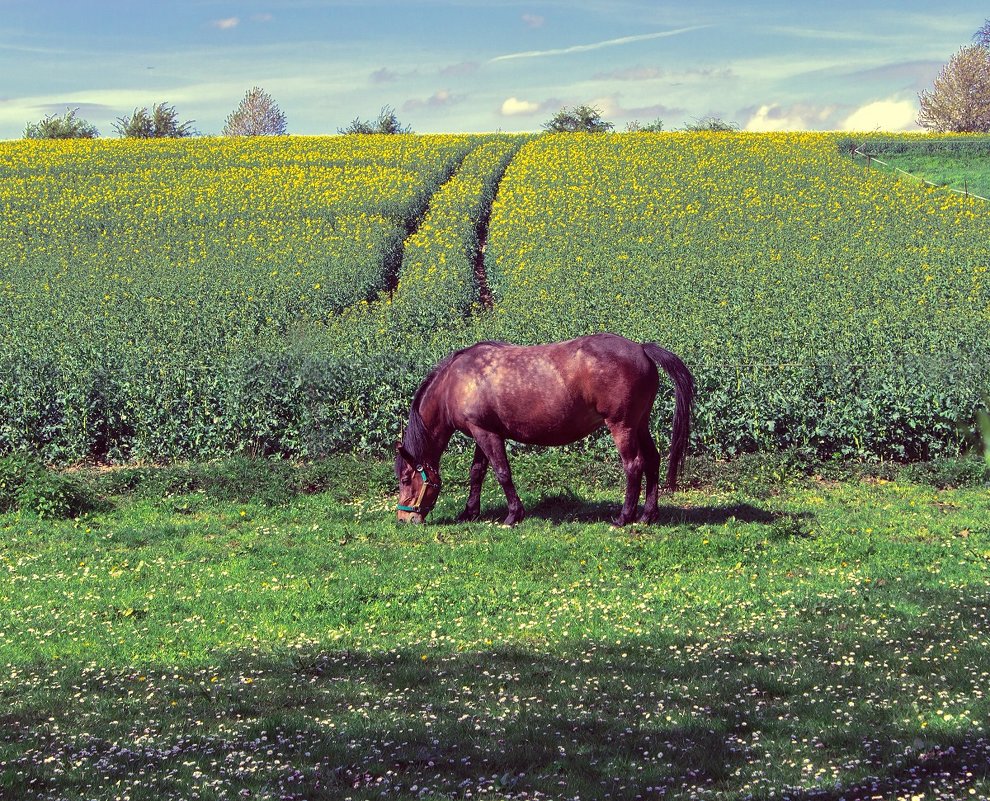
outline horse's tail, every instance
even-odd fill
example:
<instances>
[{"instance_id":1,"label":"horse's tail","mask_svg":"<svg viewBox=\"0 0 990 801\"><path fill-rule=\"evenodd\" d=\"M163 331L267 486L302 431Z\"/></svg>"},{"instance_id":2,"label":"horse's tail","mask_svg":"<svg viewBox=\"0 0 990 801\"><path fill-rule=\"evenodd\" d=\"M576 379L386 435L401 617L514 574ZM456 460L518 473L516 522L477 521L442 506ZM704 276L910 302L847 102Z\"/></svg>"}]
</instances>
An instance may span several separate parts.
<instances>
[{"instance_id":1,"label":"horse's tail","mask_svg":"<svg viewBox=\"0 0 990 801\"><path fill-rule=\"evenodd\" d=\"M654 343L643 343L643 349L647 356L667 373L674 383L676 400L668 463L667 486L670 491L676 490L678 472L683 465L686 456L691 424L691 411L694 399L695 387L693 375L684 363L678 356Z\"/></svg>"}]
</instances>

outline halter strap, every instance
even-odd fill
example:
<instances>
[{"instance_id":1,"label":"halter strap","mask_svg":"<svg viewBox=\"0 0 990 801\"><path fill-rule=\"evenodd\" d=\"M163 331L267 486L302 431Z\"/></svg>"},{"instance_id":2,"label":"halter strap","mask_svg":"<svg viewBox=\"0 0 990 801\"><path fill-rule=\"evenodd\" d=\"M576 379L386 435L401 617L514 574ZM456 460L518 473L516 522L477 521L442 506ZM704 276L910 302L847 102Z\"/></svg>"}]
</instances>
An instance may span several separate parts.
<instances>
[{"instance_id":1,"label":"halter strap","mask_svg":"<svg viewBox=\"0 0 990 801\"><path fill-rule=\"evenodd\" d=\"M421 513L422 504L428 487L439 489L441 485L440 481L435 482L431 481L427 470L421 465L417 465L415 469L419 472L423 482L417 497L412 505L397 504L397 510L402 511L416 513Z\"/></svg>"}]
</instances>

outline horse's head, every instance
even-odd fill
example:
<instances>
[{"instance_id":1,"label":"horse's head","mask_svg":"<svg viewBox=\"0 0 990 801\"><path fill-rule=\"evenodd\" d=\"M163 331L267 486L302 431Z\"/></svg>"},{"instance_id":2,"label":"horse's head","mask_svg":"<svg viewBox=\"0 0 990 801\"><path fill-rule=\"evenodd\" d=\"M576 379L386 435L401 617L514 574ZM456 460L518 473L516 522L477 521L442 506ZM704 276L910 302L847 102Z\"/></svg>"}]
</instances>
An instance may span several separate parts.
<instances>
[{"instance_id":1,"label":"horse's head","mask_svg":"<svg viewBox=\"0 0 990 801\"><path fill-rule=\"evenodd\" d=\"M399 484L399 499L397 509L397 518L399 522L422 524L435 505L441 489L441 481L438 467L416 459L401 444L397 446L395 466L396 474Z\"/></svg>"}]
</instances>

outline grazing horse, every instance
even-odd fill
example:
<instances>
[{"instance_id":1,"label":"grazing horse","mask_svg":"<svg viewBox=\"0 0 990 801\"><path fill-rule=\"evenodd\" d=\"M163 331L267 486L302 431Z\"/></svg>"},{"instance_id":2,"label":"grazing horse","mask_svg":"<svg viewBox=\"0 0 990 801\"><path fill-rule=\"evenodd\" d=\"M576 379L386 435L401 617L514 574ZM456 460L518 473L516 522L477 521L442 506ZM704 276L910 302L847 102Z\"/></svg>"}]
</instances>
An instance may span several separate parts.
<instances>
[{"instance_id":1,"label":"grazing horse","mask_svg":"<svg viewBox=\"0 0 990 801\"><path fill-rule=\"evenodd\" d=\"M459 521L479 518L482 482L490 464L509 502L505 525L514 525L524 517L524 509L514 487L505 448L505 439L536 445L564 445L583 439L605 424L614 438L627 479L624 503L615 524L621 526L634 520L645 474L646 498L640 521L654 522L657 515L660 457L649 427L649 417L659 386L658 365L674 383L676 399L667 474L667 488L673 492L686 452L694 390L693 375L678 356L653 343L640 344L614 334L600 333L553 344L523 346L484 341L449 355L430 372L415 393L402 443L397 446L395 467L399 485L398 521L422 523L435 504L441 488L439 461L455 430L472 437L476 442L467 503Z\"/></svg>"}]
</instances>

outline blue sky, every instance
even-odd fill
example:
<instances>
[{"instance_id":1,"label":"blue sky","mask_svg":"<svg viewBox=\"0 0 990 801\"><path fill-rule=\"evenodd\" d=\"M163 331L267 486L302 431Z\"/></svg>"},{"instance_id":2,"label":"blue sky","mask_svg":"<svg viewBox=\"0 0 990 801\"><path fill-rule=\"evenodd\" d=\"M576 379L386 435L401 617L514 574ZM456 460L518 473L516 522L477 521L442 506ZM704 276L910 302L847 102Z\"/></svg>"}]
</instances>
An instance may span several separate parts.
<instances>
[{"instance_id":1,"label":"blue sky","mask_svg":"<svg viewBox=\"0 0 990 801\"><path fill-rule=\"evenodd\" d=\"M694 0L676 3L629 0L460 0L348 2L344 0L133 0L0 0L0 138L20 138L26 124L73 107L109 138L115 118L164 100L205 135L219 133L226 117L253 85L268 91L286 115L290 134L332 134L356 117L372 118L387 104L417 132L538 130L560 107L594 103L620 131L632 120L647 122L660 118L669 130L711 115L753 130L914 129L920 91L930 87L939 69L990 16L990 6L976 0L824 2Z\"/></svg>"}]
</instances>

